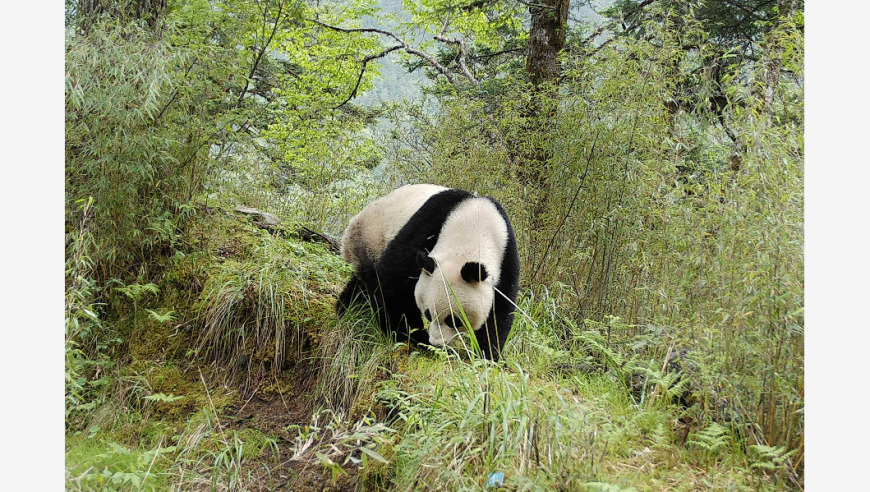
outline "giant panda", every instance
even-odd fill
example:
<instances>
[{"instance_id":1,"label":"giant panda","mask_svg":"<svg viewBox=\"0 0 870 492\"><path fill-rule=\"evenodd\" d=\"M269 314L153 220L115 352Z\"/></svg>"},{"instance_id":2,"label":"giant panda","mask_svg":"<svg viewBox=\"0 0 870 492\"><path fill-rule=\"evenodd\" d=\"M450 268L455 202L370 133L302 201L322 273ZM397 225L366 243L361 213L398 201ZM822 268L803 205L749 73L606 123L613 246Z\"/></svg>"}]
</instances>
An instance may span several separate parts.
<instances>
[{"instance_id":1,"label":"giant panda","mask_svg":"<svg viewBox=\"0 0 870 492\"><path fill-rule=\"evenodd\" d=\"M464 312L485 358L498 360L511 328L518 287L520 267L514 231L503 207L495 199L474 195L466 191L428 184L405 185L374 201L352 218L342 238L341 255L354 267L354 274L339 298L337 310L340 317L352 306L368 302L376 309L380 326L389 333L395 333L398 339L439 346L458 342ZM424 330L424 316L430 325Z\"/></svg>"}]
</instances>

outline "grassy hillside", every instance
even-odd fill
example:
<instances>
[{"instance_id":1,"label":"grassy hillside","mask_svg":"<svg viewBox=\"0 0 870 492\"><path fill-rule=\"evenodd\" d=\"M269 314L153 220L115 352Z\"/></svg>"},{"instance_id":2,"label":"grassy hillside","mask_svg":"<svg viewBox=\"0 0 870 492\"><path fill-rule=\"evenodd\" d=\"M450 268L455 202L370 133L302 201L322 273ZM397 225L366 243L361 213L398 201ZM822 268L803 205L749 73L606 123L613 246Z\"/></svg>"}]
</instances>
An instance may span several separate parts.
<instances>
[{"instance_id":1,"label":"grassy hillside","mask_svg":"<svg viewBox=\"0 0 870 492\"><path fill-rule=\"evenodd\" d=\"M106 366L111 372L95 380L104 387L101 400L73 410L70 417L81 428L66 437L66 487L71 490L415 490L496 490L777 490L788 484L776 450L746 445L738 426L700 425L685 405L686 381L667 359L645 365L623 359L598 330L582 329L560 314L548 296L521 295L520 312L502 363L494 364L459 354L395 345L374 326L369 312L338 321L333 313L334 297L351 271L326 243L301 239L289 215L279 227L266 230L230 208L198 206L185 245L172 256L160 281L129 297L117 326L124 339L106 351L124 363ZM619 320L610 320L611 329L620 329Z\"/></svg>"}]
</instances>

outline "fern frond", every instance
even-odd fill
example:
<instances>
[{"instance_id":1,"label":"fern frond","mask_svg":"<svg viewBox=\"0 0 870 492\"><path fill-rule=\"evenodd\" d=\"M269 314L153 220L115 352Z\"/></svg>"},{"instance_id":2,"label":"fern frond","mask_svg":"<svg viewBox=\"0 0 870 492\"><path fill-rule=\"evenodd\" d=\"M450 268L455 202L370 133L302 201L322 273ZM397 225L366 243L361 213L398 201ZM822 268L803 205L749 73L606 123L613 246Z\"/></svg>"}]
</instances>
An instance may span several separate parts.
<instances>
[{"instance_id":1,"label":"fern frond","mask_svg":"<svg viewBox=\"0 0 870 492\"><path fill-rule=\"evenodd\" d=\"M690 436L687 442L694 445L699 448L708 452L715 452L723 448L729 444L730 436L727 429L714 421L706 428L695 433Z\"/></svg>"},{"instance_id":2,"label":"fern frond","mask_svg":"<svg viewBox=\"0 0 870 492\"><path fill-rule=\"evenodd\" d=\"M148 314L150 318L159 323L165 323L175 321L176 317L175 312L171 310L167 310L162 313L149 309L144 309Z\"/></svg>"}]
</instances>

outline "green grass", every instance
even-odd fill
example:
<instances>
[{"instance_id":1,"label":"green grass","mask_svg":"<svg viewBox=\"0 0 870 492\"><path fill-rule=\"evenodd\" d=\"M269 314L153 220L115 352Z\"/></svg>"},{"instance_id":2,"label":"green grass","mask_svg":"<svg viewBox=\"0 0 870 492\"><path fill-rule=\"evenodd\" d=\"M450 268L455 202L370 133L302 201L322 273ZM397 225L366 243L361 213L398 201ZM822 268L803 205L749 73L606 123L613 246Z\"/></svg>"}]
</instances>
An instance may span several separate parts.
<instances>
[{"instance_id":1,"label":"green grass","mask_svg":"<svg viewBox=\"0 0 870 492\"><path fill-rule=\"evenodd\" d=\"M638 329L613 316L578 326L545 290L521 294L513 330L498 365L452 349L407 348L380 331L371 312L363 308L337 320L331 304L349 270L337 256L322 247L244 227L244 219L213 212L209 254L178 256L158 294L141 297L124 330L141 336L124 342L132 359L105 376L105 395L96 407L72 420L68 426L66 462L67 487L72 490L246 490L254 488L418 490L436 485L443 490L483 490L492 473L502 472L506 490L778 490L787 484L788 451L752 442L739 426L704 420L704 400L695 398L688 408L679 404L679 396L701 391L691 370L677 373L668 368L671 352L646 346L662 335L654 329ZM146 311L175 311L177 320L156 319ZM252 354L247 367L232 363L241 354ZM180 287L201 284L197 296ZM229 257L213 251L237 251Z\"/></svg>"},{"instance_id":2,"label":"green grass","mask_svg":"<svg viewBox=\"0 0 870 492\"><path fill-rule=\"evenodd\" d=\"M174 446L160 446L150 449L129 448L116 442L98 438L99 431L90 436L76 435L66 437L66 480L68 489L85 491L96 490L117 491L126 490L166 490L172 481L168 471L170 460L176 449Z\"/></svg>"},{"instance_id":3,"label":"green grass","mask_svg":"<svg viewBox=\"0 0 870 492\"><path fill-rule=\"evenodd\" d=\"M646 408L636 404L629 390L611 374L572 374L557 376L547 372L530 371L515 363L510 352L501 366L481 361L467 362L448 357L411 357L403 374L385 381L377 396L397 417L396 443L385 456L392 461L390 490L418 490L426 484L437 484L445 490L482 490L491 472L504 472L507 489L570 490L597 490L607 484L617 487L612 490L641 490L731 488L738 490L777 489L751 472L741 454L727 445L702 449L680 446L675 427L681 409L661 401Z\"/></svg>"}]
</instances>

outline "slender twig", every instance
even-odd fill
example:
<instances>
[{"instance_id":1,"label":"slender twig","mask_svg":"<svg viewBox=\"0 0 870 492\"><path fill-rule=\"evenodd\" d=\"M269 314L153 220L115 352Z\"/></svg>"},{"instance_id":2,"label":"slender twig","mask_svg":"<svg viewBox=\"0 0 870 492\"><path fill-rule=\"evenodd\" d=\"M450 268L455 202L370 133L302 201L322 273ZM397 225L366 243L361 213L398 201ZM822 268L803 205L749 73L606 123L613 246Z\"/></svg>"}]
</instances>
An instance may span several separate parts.
<instances>
[{"instance_id":1,"label":"slender twig","mask_svg":"<svg viewBox=\"0 0 870 492\"><path fill-rule=\"evenodd\" d=\"M577 188L570 204L560 223L555 230L548 243L544 253L533 271L531 278L536 278L538 272L543 265L546 258L559 232L572 212L581 191L584 186L586 177L588 173L590 164L600 135L600 128L596 133L594 141L589 153L584 171L579 180L580 182Z\"/></svg>"},{"instance_id":2,"label":"slender twig","mask_svg":"<svg viewBox=\"0 0 870 492\"><path fill-rule=\"evenodd\" d=\"M508 49L492 53L476 55L469 57L475 60L482 60L494 57L505 54L525 52L527 50L517 48Z\"/></svg>"},{"instance_id":3,"label":"slender twig","mask_svg":"<svg viewBox=\"0 0 870 492\"><path fill-rule=\"evenodd\" d=\"M453 44L459 46L460 52L457 61L459 66L465 75L472 83L477 84L479 83L466 65L467 51L465 42L461 39L449 39L446 35L451 23L451 16L453 12L453 7L452 2L449 2L446 11L446 16L442 25L442 29L438 35L434 36L435 40L448 44Z\"/></svg>"},{"instance_id":4,"label":"slender twig","mask_svg":"<svg viewBox=\"0 0 870 492\"><path fill-rule=\"evenodd\" d=\"M285 3L283 0L278 6L278 10L272 30L268 38L259 51L255 59L248 76L245 81L245 85L239 95L237 102L237 106L241 105L242 101L248 90L251 81L258 66L268 47L271 43L281 23L281 19ZM265 34L265 30L268 8L264 6L263 15L263 34Z\"/></svg>"},{"instance_id":5,"label":"slender twig","mask_svg":"<svg viewBox=\"0 0 870 492\"><path fill-rule=\"evenodd\" d=\"M423 59L431 66L447 78L448 82L455 85L456 81L451 71L440 63L433 57L412 46L406 41L395 33L381 29L375 28L344 28L327 24L316 19L307 19L308 21L325 28L339 32L350 33L375 33L390 37L399 43L404 51Z\"/></svg>"},{"instance_id":6,"label":"slender twig","mask_svg":"<svg viewBox=\"0 0 870 492\"><path fill-rule=\"evenodd\" d=\"M170 105L174 102L179 94L179 88L176 88L173 93L169 101L166 103L158 114L154 119L152 123L154 125L156 125ZM184 77L185 79L189 74L200 58L196 57L191 65L186 69Z\"/></svg>"},{"instance_id":7,"label":"slender twig","mask_svg":"<svg viewBox=\"0 0 870 492\"><path fill-rule=\"evenodd\" d=\"M606 31L614 31L618 24L623 28L622 32L607 39L590 51L586 52L586 56L591 56L596 54L606 46L619 37L629 34L641 26L641 22L636 22L628 26L621 20L613 20L604 26L598 28L589 35L578 45L582 47L587 45L594 39L602 34ZM644 0L622 18L624 19L629 18L634 16L647 6L658 0Z\"/></svg>"},{"instance_id":8,"label":"slender twig","mask_svg":"<svg viewBox=\"0 0 870 492\"><path fill-rule=\"evenodd\" d=\"M216 130L212 133L198 145L195 151L184 161L176 169L181 169L191 162L201 149L213 139L216 135L222 131L224 131L224 126ZM242 131L247 126L251 119L248 119L240 126L238 131Z\"/></svg>"},{"instance_id":9,"label":"slender twig","mask_svg":"<svg viewBox=\"0 0 870 492\"><path fill-rule=\"evenodd\" d=\"M358 78L354 87L349 96L342 102L332 109L339 109L355 97L357 96L359 85L360 87L368 63L374 60L381 58L394 51L404 47L401 45L395 45L377 54L365 57L361 62L362 64Z\"/></svg>"},{"instance_id":10,"label":"slender twig","mask_svg":"<svg viewBox=\"0 0 870 492\"><path fill-rule=\"evenodd\" d=\"M480 83L473 75L466 64L467 52L466 45L464 41L460 39L450 39L443 36L435 36L434 39L447 44L453 44L459 46L460 52L457 62L465 75L472 83L476 84Z\"/></svg>"}]
</instances>

